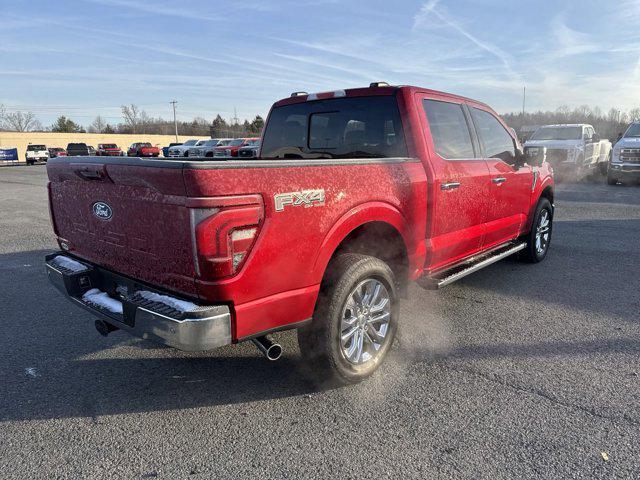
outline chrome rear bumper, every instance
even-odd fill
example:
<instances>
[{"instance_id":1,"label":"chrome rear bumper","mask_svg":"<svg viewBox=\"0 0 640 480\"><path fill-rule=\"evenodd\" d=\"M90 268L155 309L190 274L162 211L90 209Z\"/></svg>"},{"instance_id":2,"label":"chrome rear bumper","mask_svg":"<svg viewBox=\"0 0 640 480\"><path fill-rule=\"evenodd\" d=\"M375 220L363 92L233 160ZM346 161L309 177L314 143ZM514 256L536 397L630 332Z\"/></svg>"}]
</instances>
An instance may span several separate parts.
<instances>
[{"instance_id":1,"label":"chrome rear bumper","mask_svg":"<svg viewBox=\"0 0 640 480\"><path fill-rule=\"evenodd\" d=\"M208 350L232 343L231 330L231 317L229 307L225 305L198 306L184 299L153 290L121 275L73 258L67 254L60 252L46 256L45 261L47 274L52 284L73 303L83 308L102 320L137 337L148 339L185 351L195 351ZM55 260L60 256L65 257L81 266L76 268L72 263Z\"/></svg>"}]
</instances>

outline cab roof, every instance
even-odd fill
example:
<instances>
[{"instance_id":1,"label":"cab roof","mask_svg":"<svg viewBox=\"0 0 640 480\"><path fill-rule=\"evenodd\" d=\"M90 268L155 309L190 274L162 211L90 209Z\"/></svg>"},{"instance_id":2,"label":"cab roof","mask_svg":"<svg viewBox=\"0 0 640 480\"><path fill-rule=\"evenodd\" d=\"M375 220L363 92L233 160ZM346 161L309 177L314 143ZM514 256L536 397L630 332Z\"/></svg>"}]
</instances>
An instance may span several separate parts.
<instances>
[{"instance_id":1,"label":"cab roof","mask_svg":"<svg viewBox=\"0 0 640 480\"><path fill-rule=\"evenodd\" d=\"M409 96L414 93L424 93L447 97L453 100L478 104L490 108L490 107L482 102L455 94L415 86L405 85L397 86L373 86L340 90L329 91L316 93L296 92L291 96L275 102L274 107L293 104L302 103L309 101L320 100L332 98L349 97L375 96L395 95L397 92L402 91Z\"/></svg>"}]
</instances>

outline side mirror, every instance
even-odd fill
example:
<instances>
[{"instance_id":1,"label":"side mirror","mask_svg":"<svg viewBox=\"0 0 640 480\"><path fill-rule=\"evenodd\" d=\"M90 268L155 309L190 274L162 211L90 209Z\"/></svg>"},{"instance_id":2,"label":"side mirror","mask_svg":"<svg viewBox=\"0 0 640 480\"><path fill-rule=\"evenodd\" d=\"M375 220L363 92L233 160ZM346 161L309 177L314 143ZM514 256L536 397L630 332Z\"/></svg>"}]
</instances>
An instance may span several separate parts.
<instances>
[{"instance_id":1,"label":"side mirror","mask_svg":"<svg viewBox=\"0 0 640 480\"><path fill-rule=\"evenodd\" d=\"M523 156L526 163L532 166L540 166L546 161L547 149L546 147L539 147L529 146L524 148L524 152Z\"/></svg>"}]
</instances>

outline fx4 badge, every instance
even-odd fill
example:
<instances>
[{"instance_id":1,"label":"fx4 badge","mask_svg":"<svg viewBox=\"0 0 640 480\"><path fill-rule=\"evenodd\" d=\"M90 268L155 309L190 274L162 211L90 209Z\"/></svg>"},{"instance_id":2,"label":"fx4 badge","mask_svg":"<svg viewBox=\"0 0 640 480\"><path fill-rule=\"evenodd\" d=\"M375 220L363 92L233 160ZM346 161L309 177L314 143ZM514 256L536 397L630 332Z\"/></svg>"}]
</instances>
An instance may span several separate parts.
<instances>
[{"instance_id":1,"label":"fx4 badge","mask_svg":"<svg viewBox=\"0 0 640 480\"><path fill-rule=\"evenodd\" d=\"M325 201L325 193L324 189L314 189L312 190L304 190L296 192L283 193L274 195L275 206L275 210L279 212L284 210L285 206L303 206L306 208L316 205L324 205Z\"/></svg>"}]
</instances>

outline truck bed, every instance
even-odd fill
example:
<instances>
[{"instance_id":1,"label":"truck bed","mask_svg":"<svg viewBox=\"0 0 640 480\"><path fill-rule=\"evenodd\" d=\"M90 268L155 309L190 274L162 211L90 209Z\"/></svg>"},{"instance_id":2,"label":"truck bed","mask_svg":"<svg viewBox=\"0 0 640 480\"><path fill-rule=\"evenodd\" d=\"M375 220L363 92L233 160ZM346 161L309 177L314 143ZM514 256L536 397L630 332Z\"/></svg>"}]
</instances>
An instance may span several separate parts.
<instances>
[{"instance_id":1,"label":"truck bed","mask_svg":"<svg viewBox=\"0 0 640 480\"><path fill-rule=\"evenodd\" d=\"M240 338L293 321L302 321L310 318L324 270L335 248L350 231L373 218L388 221L404 236L410 252L425 251L414 245L414 238L424 239L426 218L412 217L426 211L426 177L422 164L414 158L391 158L288 160L180 160L103 157L53 158L48 165L49 191L54 227L61 247L78 258L169 292L177 292L204 303L223 303L231 305L237 321L235 337ZM198 269L197 250L194 237L194 227L204 216L231 209L239 209L248 202L258 202L264 211L256 240L239 272L223 278L211 278ZM309 190L323 191L323 202L276 205L277 196ZM109 205L113 216L106 220L98 218L91 212L97 202ZM413 272L422 267L423 259L411 258Z\"/></svg>"}]
</instances>

